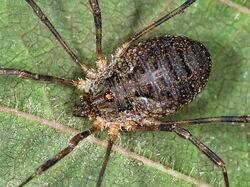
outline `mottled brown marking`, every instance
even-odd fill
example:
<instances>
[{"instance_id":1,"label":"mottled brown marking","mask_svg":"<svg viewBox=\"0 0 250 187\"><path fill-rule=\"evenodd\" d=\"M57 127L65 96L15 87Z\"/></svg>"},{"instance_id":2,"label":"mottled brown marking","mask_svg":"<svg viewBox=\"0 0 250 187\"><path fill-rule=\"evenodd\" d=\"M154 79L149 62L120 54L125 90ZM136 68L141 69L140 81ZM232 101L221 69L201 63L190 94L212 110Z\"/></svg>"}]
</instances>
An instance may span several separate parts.
<instances>
[{"instance_id":1,"label":"mottled brown marking","mask_svg":"<svg viewBox=\"0 0 250 187\"><path fill-rule=\"evenodd\" d=\"M130 111L133 111L130 117L134 118L136 114L141 117L163 117L175 113L193 100L196 95L205 87L210 73L212 64L209 52L201 43L182 36L167 36L163 37L159 37L140 42L136 45L132 47L119 59L114 67L111 75L107 77L99 77L97 81L91 87L90 95L100 116L104 118L119 118ZM112 96L106 93L113 93ZM112 104L110 99L108 98L112 98ZM104 97L103 102L101 99Z\"/></svg>"}]
</instances>

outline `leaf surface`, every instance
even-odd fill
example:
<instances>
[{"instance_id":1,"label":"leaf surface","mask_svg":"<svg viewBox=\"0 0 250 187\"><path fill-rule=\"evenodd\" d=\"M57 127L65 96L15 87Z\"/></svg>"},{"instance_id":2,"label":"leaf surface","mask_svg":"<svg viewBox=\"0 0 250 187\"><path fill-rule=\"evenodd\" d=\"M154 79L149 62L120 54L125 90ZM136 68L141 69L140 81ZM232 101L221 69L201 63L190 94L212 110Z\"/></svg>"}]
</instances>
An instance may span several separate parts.
<instances>
[{"instance_id":1,"label":"leaf surface","mask_svg":"<svg viewBox=\"0 0 250 187\"><path fill-rule=\"evenodd\" d=\"M250 113L250 20L248 15L214 0L199 1L190 7L184 13L170 20L143 37L145 39L156 36L169 35L184 35L202 42L210 51L213 61L213 67L209 82L204 91L190 104L181 111L165 120L182 119L229 115L246 115ZM14 1L1 0L0 5L0 67L24 69L36 73L52 75L74 80L84 76L77 65L76 66L48 30L39 20L25 1L18 0ZM14 117L11 113L0 112L0 186L16 186L32 173L38 166L64 148L70 139L71 135L20 117ZM0 75L0 104L44 118L62 123L79 130L85 130L91 127L92 121L72 117L73 106L82 93L68 86L58 84L19 79L15 76L4 76ZM224 186L222 171L190 143L170 133L154 132L131 134L123 131L120 138L116 143L123 147L164 165L168 165L172 168L185 174L217 186ZM130 38L135 32L146 26L158 17L175 8L183 2L179 0L171 1L161 0L157 1L145 0L124 1L113 0L99 2L102 11L103 23L103 51L108 60L115 49ZM95 68L95 30L90 6L87 0L45 0L35 1L46 14L58 31L81 60L88 65ZM239 124L233 123L223 124L215 124L197 125L186 128L222 158L226 164L230 182L234 186L249 186L249 136L249 124ZM47 172L33 180L29 185L78 186L94 186L98 177L106 149L83 141L76 150ZM191 185L129 158L113 152L103 182L103 186L186 186ZM250 4L243 0L234 1L249 10ZM105 131L95 136L107 139L107 132Z\"/></svg>"}]
</instances>

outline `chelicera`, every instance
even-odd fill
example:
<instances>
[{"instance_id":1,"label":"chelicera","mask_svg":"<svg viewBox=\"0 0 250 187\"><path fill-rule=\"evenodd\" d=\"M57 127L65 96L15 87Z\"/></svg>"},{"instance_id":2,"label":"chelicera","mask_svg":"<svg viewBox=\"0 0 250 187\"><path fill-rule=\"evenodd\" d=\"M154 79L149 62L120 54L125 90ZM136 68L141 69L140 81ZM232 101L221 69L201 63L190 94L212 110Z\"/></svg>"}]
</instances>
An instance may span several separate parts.
<instances>
[{"instance_id":1,"label":"chelicera","mask_svg":"<svg viewBox=\"0 0 250 187\"><path fill-rule=\"evenodd\" d=\"M101 12L97 0L89 0L93 13L96 28L97 70L92 69L80 61L80 60L69 47L36 3L32 0L25 0L33 9L35 13L48 28L60 43L65 50L79 66L86 75L87 79L81 79L74 81L52 76L37 74L25 70L5 68L0 68L0 74L17 75L21 78L43 81L48 81L57 82L75 87L83 92L81 99L75 106L74 115L80 117L88 117L95 120L92 128L74 136L67 147L52 158L43 164L29 177L19 186L22 186L51 167L74 149L81 140L96 132L107 128L109 138L108 145L104 161L98 179L97 186L101 185L108 162L113 143L118 138L120 129L125 129L129 132L154 131L164 131L173 132L181 137L190 141L222 170L226 186L230 186L225 163L212 151L196 138L188 131L180 127L183 125L216 122L239 122L250 123L250 116L231 116L215 117L187 120L164 122L155 119L174 114L194 99L195 96L200 93L206 85L211 69L212 64L209 52L202 43L193 40L183 36L168 36L158 37L146 40L133 45L139 38L148 32L174 16L183 13L185 9L195 2L195 0L186 0L182 5L135 34L130 40L117 49L113 55L110 64L102 54L102 29Z\"/></svg>"}]
</instances>

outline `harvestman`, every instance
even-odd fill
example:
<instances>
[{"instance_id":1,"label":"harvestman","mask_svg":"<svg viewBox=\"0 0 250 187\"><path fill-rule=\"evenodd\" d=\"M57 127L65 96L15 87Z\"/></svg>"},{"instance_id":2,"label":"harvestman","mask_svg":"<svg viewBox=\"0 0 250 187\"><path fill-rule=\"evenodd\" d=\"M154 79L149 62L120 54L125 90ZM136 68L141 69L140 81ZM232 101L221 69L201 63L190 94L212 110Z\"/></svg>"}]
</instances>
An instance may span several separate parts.
<instances>
[{"instance_id":1,"label":"harvestman","mask_svg":"<svg viewBox=\"0 0 250 187\"><path fill-rule=\"evenodd\" d=\"M183 13L185 9L195 2L195 0L188 0L179 7L135 34L130 40L117 49L113 56L109 66L106 59L102 54L102 31L101 12L97 0L89 0L93 13L96 32L97 70L91 69L81 61L69 47L42 11L33 0L26 0L40 19L49 29L65 50L80 67L82 71L86 74L87 80L81 79L75 81L46 75L36 74L23 70L11 68L0 68L0 74L18 75L20 78L36 80L57 82L72 86L84 92L82 96L81 101L76 104L74 115L81 117L85 116L95 119L93 127L88 130L74 136L67 147L52 158L43 164L29 177L19 186L25 185L36 176L42 173L52 166L73 150L81 140L98 131L108 128L109 139L105 157L98 179L97 186L101 185L109 158L113 143L117 138L121 128L125 129L129 132L150 131L166 131L173 132L181 137L190 141L211 160L222 169L226 186L229 186L229 182L225 163L213 152L189 132L179 126L194 124L218 122L237 122L250 123L250 116L233 116L215 117L165 122L159 121L153 118L163 117L176 112L191 101L206 85L212 65L210 55L206 48L201 43L185 37L179 36L171 36L159 37L143 41L134 46L130 46L142 36L175 15Z\"/></svg>"}]
</instances>

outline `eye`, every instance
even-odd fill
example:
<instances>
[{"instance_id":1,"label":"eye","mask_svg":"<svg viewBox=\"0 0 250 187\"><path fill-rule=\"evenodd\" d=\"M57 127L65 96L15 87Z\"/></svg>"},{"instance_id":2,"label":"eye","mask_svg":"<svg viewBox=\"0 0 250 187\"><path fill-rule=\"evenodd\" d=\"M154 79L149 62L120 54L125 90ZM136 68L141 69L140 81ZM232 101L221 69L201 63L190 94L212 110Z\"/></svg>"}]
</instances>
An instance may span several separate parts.
<instances>
[{"instance_id":1,"label":"eye","mask_svg":"<svg viewBox=\"0 0 250 187\"><path fill-rule=\"evenodd\" d=\"M104 97L104 99L108 102L112 102L114 100L114 96L112 92L108 91L109 92L105 92Z\"/></svg>"}]
</instances>

